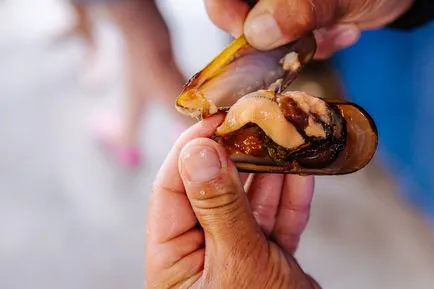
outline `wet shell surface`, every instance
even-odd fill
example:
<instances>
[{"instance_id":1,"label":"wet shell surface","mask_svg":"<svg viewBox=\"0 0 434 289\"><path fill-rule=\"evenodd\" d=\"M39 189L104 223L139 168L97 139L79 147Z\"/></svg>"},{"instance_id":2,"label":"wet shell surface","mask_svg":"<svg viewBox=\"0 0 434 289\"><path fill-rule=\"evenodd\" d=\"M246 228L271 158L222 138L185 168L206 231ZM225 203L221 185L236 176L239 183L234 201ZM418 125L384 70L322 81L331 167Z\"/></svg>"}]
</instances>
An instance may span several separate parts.
<instances>
[{"instance_id":1,"label":"wet shell surface","mask_svg":"<svg viewBox=\"0 0 434 289\"><path fill-rule=\"evenodd\" d=\"M273 91L259 91L241 98L226 114L225 120L218 128L213 139L224 146L241 171L248 172L262 172L313 175L335 175L352 173L367 165L375 153L377 146L377 130L372 120L363 109L352 103L344 102L327 101L301 92L289 91L278 94L271 98Z\"/></svg>"},{"instance_id":2,"label":"wet shell surface","mask_svg":"<svg viewBox=\"0 0 434 289\"><path fill-rule=\"evenodd\" d=\"M209 116L220 110L226 110L230 107L240 98L249 93L262 89L274 88L276 90L284 90L296 78L303 66L309 62L315 53L316 45L313 36L309 35L287 45L268 51L257 50L250 46L243 36L234 41L202 70L191 78L176 101L176 107L181 113L200 118Z\"/></svg>"},{"instance_id":3,"label":"wet shell surface","mask_svg":"<svg viewBox=\"0 0 434 289\"><path fill-rule=\"evenodd\" d=\"M311 34L289 44L270 51L260 51L251 47L243 37L237 39L200 72L193 76L177 99L176 107L180 112L201 119L221 111L226 114L223 122L217 129L212 139L224 146L239 170L245 172L259 172L310 175L338 175L352 173L361 169L369 163L377 150L378 134L374 121L364 109L354 103L317 97L300 91L290 91L289 87L303 68L311 59L315 52L316 44Z\"/></svg>"}]
</instances>

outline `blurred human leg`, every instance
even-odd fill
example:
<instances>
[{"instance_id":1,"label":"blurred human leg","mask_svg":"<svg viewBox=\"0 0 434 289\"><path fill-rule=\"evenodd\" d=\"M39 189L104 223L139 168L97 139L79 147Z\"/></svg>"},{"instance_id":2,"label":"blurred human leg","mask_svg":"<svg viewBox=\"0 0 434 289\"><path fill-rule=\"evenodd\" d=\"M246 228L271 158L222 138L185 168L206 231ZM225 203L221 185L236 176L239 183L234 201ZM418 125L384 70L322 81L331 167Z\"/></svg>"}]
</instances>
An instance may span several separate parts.
<instances>
[{"instance_id":1,"label":"blurred human leg","mask_svg":"<svg viewBox=\"0 0 434 289\"><path fill-rule=\"evenodd\" d=\"M93 11L96 5L104 3L109 0L68 0L73 16L73 22L71 26L57 35L53 39L55 44L61 43L68 41L72 38L78 38L83 41L84 55L82 60L81 58L78 74L80 84L86 86L94 86L99 84L102 79L104 68L101 52L97 44L96 36L94 30L94 18Z\"/></svg>"},{"instance_id":2,"label":"blurred human leg","mask_svg":"<svg viewBox=\"0 0 434 289\"><path fill-rule=\"evenodd\" d=\"M168 28L154 1L146 0L125 0L107 5L106 9L122 33L126 46L127 60L126 64L127 94L125 100L125 108L117 125L117 131L118 135L105 133L107 138L117 137L117 141L110 139L112 143L117 142L118 149L122 151L121 155L117 154L120 161L125 164L130 165L137 164L138 160L137 150L141 120L148 101L161 101L172 111L178 125L188 124L190 120L182 117L174 110L175 99L181 90L185 80L175 61L172 49L170 35ZM106 116L104 122L110 122ZM115 128L114 123L110 127Z\"/></svg>"},{"instance_id":3,"label":"blurred human leg","mask_svg":"<svg viewBox=\"0 0 434 289\"><path fill-rule=\"evenodd\" d=\"M73 32L84 38L89 45L94 46L95 42L93 35L92 23L89 8L85 4L71 0L71 5L75 13L76 17L76 24L73 28Z\"/></svg>"},{"instance_id":4,"label":"blurred human leg","mask_svg":"<svg viewBox=\"0 0 434 289\"><path fill-rule=\"evenodd\" d=\"M77 0L69 0L69 3L74 15L74 22L72 26L68 30L63 32L58 36L58 40L63 40L68 38L77 36L82 38L86 43L90 47L95 48L95 41L93 31L92 21L90 13L90 8L87 3Z\"/></svg>"}]
</instances>

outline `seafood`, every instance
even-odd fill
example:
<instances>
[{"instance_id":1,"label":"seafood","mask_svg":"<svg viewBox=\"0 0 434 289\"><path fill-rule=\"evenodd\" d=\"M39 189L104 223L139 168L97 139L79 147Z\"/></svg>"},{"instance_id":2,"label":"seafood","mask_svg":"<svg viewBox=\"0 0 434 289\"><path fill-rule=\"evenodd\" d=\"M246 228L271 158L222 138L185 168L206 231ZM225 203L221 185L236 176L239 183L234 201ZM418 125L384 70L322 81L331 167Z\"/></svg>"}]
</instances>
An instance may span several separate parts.
<instances>
[{"instance_id":1,"label":"seafood","mask_svg":"<svg viewBox=\"0 0 434 289\"><path fill-rule=\"evenodd\" d=\"M259 51L249 45L244 37L238 38L200 72L193 76L185 86L176 103L176 108L182 113L195 117L206 117L220 110L228 109L240 98L248 93L273 86L278 90L283 90L295 79L302 67L310 61L315 51L315 39L311 36L302 38L285 46L268 51Z\"/></svg>"},{"instance_id":2,"label":"seafood","mask_svg":"<svg viewBox=\"0 0 434 289\"><path fill-rule=\"evenodd\" d=\"M239 170L245 172L259 172L310 175L339 175L352 173L366 166L375 154L378 141L378 135L375 123L369 114L361 107L356 104L344 101L313 96L301 91L291 91L289 86L294 81L301 70L312 58L315 52L316 44L313 35L309 34L287 45L268 51L257 50L250 46L243 36L237 39L200 72L193 76L177 99L176 107L180 112L201 119L222 111L226 114L223 122L211 138L224 146Z\"/></svg>"}]
</instances>

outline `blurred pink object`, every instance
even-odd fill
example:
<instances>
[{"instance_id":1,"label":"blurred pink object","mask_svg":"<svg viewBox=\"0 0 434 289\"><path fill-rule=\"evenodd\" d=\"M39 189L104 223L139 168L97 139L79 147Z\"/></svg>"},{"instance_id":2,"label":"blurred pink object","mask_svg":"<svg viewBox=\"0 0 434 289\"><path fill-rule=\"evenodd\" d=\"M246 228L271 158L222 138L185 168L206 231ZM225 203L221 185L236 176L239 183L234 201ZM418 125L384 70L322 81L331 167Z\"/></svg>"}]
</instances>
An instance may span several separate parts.
<instances>
[{"instance_id":1,"label":"blurred pink object","mask_svg":"<svg viewBox=\"0 0 434 289\"><path fill-rule=\"evenodd\" d=\"M122 142L122 129L119 116L112 113L105 112L101 112L96 114L92 120L92 132L95 138L105 146L116 161L121 165L128 168L137 168L141 163L142 158L140 150L137 146L124 144Z\"/></svg>"}]
</instances>

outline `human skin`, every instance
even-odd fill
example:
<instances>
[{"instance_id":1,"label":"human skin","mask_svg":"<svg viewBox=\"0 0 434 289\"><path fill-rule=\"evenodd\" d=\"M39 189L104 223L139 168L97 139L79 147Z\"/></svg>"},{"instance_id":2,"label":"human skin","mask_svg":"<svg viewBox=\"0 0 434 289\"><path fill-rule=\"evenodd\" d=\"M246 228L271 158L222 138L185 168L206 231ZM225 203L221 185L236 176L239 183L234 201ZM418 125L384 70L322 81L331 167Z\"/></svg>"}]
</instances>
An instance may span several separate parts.
<instances>
[{"instance_id":1,"label":"human skin","mask_svg":"<svg viewBox=\"0 0 434 289\"><path fill-rule=\"evenodd\" d=\"M197 124L184 133L175 145L162 166L153 186L147 227L146 262L146 288L320 288L319 284L302 270L293 255L308 220L313 191L313 177L308 177L259 174L246 177L239 174L223 148L209 138L223 119L221 115L216 115ZM361 30L381 27L399 17L411 4L411 0L380 1L368 0L261 0L252 10L240 0L204 0L211 19L219 26L236 37L243 33L252 46L264 50L273 48L291 41L303 34L314 30L319 46L316 57L323 58L330 56L333 52L353 44L359 37Z\"/></svg>"},{"instance_id":2,"label":"human skin","mask_svg":"<svg viewBox=\"0 0 434 289\"><path fill-rule=\"evenodd\" d=\"M140 1L126 0L106 5L105 9L114 21L121 32L126 44L127 62L126 61L127 91L125 106L125 111L122 118L123 129L120 141L122 145L137 146L141 122L147 103L156 101L155 96L156 94L166 107L172 109L175 98L182 89L185 79L175 61L169 29L154 0L144 0ZM191 124L188 119L177 114L173 114L174 118L180 123Z\"/></svg>"},{"instance_id":3,"label":"human skin","mask_svg":"<svg viewBox=\"0 0 434 289\"><path fill-rule=\"evenodd\" d=\"M351 46L359 39L361 30L381 28L396 19L406 11L412 4L414 0L259 0L252 10L243 0L204 0L208 14L213 22L222 29L229 32L235 37L244 34L251 45L262 50L267 50L285 44L310 31L314 31L318 44L316 58L327 58L338 50Z\"/></svg>"},{"instance_id":4,"label":"human skin","mask_svg":"<svg viewBox=\"0 0 434 289\"><path fill-rule=\"evenodd\" d=\"M241 177L224 148L209 138L223 119L223 115L216 115L195 125L186 131L176 143L161 167L153 186L147 223L146 252L146 288L320 288L318 284L301 269L293 255L308 220L314 187L313 177L264 174L250 175L244 183L245 177Z\"/></svg>"}]
</instances>

